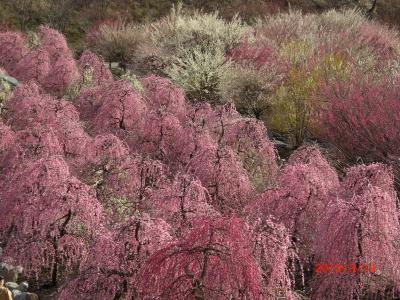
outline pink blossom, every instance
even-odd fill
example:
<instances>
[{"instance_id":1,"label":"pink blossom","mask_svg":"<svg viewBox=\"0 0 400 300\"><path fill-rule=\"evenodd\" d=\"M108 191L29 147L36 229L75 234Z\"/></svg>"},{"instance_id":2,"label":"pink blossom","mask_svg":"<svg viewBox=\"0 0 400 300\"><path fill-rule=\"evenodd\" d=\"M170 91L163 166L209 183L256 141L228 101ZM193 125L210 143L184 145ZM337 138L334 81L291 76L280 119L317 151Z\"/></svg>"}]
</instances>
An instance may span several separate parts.
<instances>
[{"instance_id":1,"label":"pink blossom","mask_svg":"<svg viewBox=\"0 0 400 300\"><path fill-rule=\"evenodd\" d=\"M7 71L10 75L15 76L14 71L17 64L26 54L28 51L27 47L24 46L25 41L24 37L21 33L13 32L5 31L7 32L0 32L0 63Z\"/></svg>"},{"instance_id":2,"label":"pink blossom","mask_svg":"<svg viewBox=\"0 0 400 300\"><path fill-rule=\"evenodd\" d=\"M109 69L105 64L103 60L95 54L88 50L85 50L81 55L79 61L78 61L80 72L82 73L85 66L88 65L93 69L93 81L94 85L100 85L104 83L110 82L112 79L112 75Z\"/></svg>"},{"instance_id":3,"label":"pink blossom","mask_svg":"<svg viewBox=\"0 0 400 300\"><path fill-rule=\"evenodd\" d=\"M53 156L32 162L27 162L12 175L0 194L2 199L0 224L2 239L6 244L4 251L5 255L14 257L24 268L27 276L37 276L37 285L46 284L56 285L61 275L67 273L76 266L80 256L87 250L91 236L96 230L99 224L102 211L93 190L70 175L67 164L60 156Z\"/></svg>"}]
</instances>

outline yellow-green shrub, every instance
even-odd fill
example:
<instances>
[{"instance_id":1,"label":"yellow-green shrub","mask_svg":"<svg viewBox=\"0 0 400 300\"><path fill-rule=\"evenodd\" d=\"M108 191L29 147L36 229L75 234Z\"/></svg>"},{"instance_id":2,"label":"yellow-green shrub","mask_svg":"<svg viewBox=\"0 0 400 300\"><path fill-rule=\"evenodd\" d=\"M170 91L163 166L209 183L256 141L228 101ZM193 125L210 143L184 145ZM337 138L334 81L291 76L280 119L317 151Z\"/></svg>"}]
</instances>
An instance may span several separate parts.
<instances>
[{"instance_id":1,"label":"yellow-green shrub","mask_svg":"<svg viewBox=\"0 0 400 300\"><path fill-rule=\"evenodd\" d=\"M277 91L272 101L271 113L264 119L268 128L278 132L290 135L292 146L299 146L307 136L310 130L311 120L312 115L321 103L313 100L313 96L318 89L320 84L329 84L329 80L336 79L345 80L350 72L349 66L340 53L324 55L316 66L309 71L293 66L289 73L286 81Z\"/></svg>"},{"instance_id":2,"label":"yellow-green shrub","mask_svg":"<svg viewBox=\"0 0 400 300\"><path fill-rule=\"evenodd\" d=\"M281 57L290 64L295 66L299 66L302 64L306 64L308 59L310 55L313 50L313 45L303 40L294 40L289 42L281 44L278 52Z\"/></svg>"},{"instance_id":3,"label":"yellow-green shrub","mask_svg":"<svg viewBox=\"0 0 400 300\"><path fill-rule=\"evenodd\" d=\"M287 82L278 89L274 98L270 116L265 119L268 128L281 133L286 133L290 134L293 146L300 145L306 136L311 113L311 105L310 100L317 87L316 80L313 75L297 69L292 69L289 73Z\"/></svg>"},{"instance_id":4,"label":"yellow-green shrub","mask_svg":"<svg viewBox=\"0 0 400 300\"><path fill-rule=\"evenodd\" d=\"M119 77L122 79L130 82L135 91L136 91L141 94L142 92L143 94L144 90L143 86L138 78L133 72L128 70L123 74Z\"/></svg>"},{"instance_id":5,"label":"yellow-green shrub","mask_svg":"<svg viewBox=\"0 0 400 300\"><path fill-rule=\"evenodd\" d=\"M8 98L9 98L12 90L11 89L11 85L5 80L0 76L0 114L5 103ZM1 72L0 74L1 76Z\"/></svg>"}]
</instances>

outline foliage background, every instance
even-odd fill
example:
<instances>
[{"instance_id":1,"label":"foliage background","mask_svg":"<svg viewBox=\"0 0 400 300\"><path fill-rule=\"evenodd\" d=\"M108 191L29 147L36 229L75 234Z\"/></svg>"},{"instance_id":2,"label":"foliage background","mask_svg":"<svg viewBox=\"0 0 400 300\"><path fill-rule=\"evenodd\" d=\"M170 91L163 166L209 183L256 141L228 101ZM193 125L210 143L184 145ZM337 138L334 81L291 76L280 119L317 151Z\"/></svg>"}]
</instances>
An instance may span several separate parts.
<instances>
[{"instance_id":1,"label":"foliage background","mask_svg":"<svg viewBox=\"0 0 400 300\"><path fill-rule=\"evenodd\" d=\"M177 4L179 0L62 0L13 0L13 1L0 1L0 29L5 28L24 31L35 30L40 24L47 24L65 34L69 42L74 48L81 49L84 32L98 20L111 19L123 19L129 22L135 22L139 23L150 22L168 14L172 6ZM246 21L251 21L255 18L267 14L273 14L279 11L286 11L290 8L301 9L306 12L320 12L327 9L347 7L357 7L365 10L371 8L373 1L369 0L360 1L348 0L336 1L332 0L307 1L303 0L183 0L182 2L187 9L200 9L206 12L219 10L222 17L230 18L237 13ZM399 27L400 23L398 16L400 12L400 3L395 0L378 0L374 14L379 20Z\"/></svg>"}]
</instances>

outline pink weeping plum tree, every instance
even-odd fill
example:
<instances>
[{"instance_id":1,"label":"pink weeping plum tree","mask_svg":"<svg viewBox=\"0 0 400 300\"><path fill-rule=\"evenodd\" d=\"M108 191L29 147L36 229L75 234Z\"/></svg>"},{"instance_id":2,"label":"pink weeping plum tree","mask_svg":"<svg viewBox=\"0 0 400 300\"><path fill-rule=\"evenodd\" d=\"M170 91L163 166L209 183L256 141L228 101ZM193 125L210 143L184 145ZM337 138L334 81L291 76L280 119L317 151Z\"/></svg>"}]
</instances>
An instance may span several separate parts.
<instances>
[{"instance_id":1,"label":"pink weeping plum tree","mask_svg":"<svg viewBox=\"0 0 400 300\"><path fill-rule=\"evenodd\" d=\"M58 61L62 56L67 57L71 57L72 53L68 46L64 35L58 31L47 26L40 26L38 32L38 36L40 40L41 45L46 51L48 53L52 63Z\"/></svg>"},{"instance_id":2,"label":"pink weeping plum tree","mask_svg":"<svg viewBox=\"0 0 400 300\"><path fill-rule=\"evenodd\" d=\"M82 297L99 300L104 299L131 299L137 295L136 288L136 276L148 257L173 240L170 234L171 228L164 220L150 217L149 215L144 214L142 215L134 215L127 221L109 230L104 229L97 237L94 245L90 252L88 252L81 263L79 275L62 286L58 299L82 299Z\"/></svg>"},{"instance_id":3,"label":"pink weeping plum tree","mask_svg":"<svg viewBox=\"0 0 400 300\"><path fill-rule=\"evenodd\" d=\"M104 165L104 169L109 169L114 165L121 161L129 155L129 152L126 145L119 138L114 135L110 134L96 135L87 146L86 152L87 150L86 164L85 168L89 168L91 164L92 165Z\"/></svg>"},{"instance_id":4,"label":"pink weeping plum tree","mask_svg":"<svg viewBox=\"0 0 400 300\"><path fill-rule=\"evenodd\" d=\"M52 110L56 103L54 99L49 96L41 94L40 87L35 82L31 81L20 85L14 90L13 95L5 105L6 111L4 115L5 121L15 130L25 129L35 123L40 123L44 125L51 122L55 122L54 110Z\"/></svg>"},{"instance_id":5,"label":"pink weeping plum tree","mask_svg":"<svg viewBox=\"0 0 400 300\"><path fill-rule=\"evenodd\" d=\"M400 275L399 268L399 249L400 228L398 210L398 201L393 184L393 174L389 168L380 164L373 164L368 166L357 166L349 169L345 179L342 183L340 196L332 199L318 228L318 237L315 242L316 262L324 264L332 265L332 274L317 273L313 280L313 296L317 299L342 299L354 297L373 297L389 299L399 290ZM346 266L348 270L344 270L342 266Z\"/></svg>"},{"instance_id":6,"label":"pink weeping plum tree","mask_svg":"<svg viewBox=\"0 0 400 300\"><path fill-rule=\"evenodd\" d=\"M10 157L9 157L12 148L15 143L15 138L16 140L15 134L10 127L5 125L0 118L0 133L1 137L0 142L0 188L5 181L7 172L9 168L10 163L9 165Z\"/></svg>"},{"instance_id":7,"label":"pink weeping plum tree","mask_svg":"<svg viewBox=\"0 0 400 300\"><path fill-rule=\"evenodd\" d=\"M274 184L277 176L278 168L276 161L276 152L272 143L266 137L266 130L262 122L252 119L239 118L233 121L233 124L229 124L225 130L222 142L229 146L235 151L247 172L252 183L258 191L262 191L270 185Z\"/></svg>"},{"instance_id":8,"label":"pink weeping plum tree","mask_svg":"<svg viewBox=\"0 0 400 300\"><path fill-rule=\"evenodd\" d=\"M206 165L202 165L201 160L193 159L193 166L197 171L189 170L199 177L203 184L208 189L211 196L211 204L224 213L228 213L239 212L249 201L254 195L255 191L253 186L251 183L247 173L234 153L228 148L214 148L212 165L210 169L206 168Z\"/></svg>"},{"instance_id":9,"label":"pink weeping plum tree","mask_svg":"<svg viewBox=\"0 0 400 300\"><path fill-rule=\"evenodd\" d=\"M293 235L308 235L313 233L312 228L307 227L306 224L314 227L319 216L323 211L329 199L329 195L336 192L339 185L339 181L335 172L326 160L322 156L319 150L314 147L311 148L303 147L292 155L288 163L281 171L277 182L277 186L267 190L262 194L246 208L246 212L258 214L260 209L264 214L274 216L279 222L283 222ZM302 236L302 241L306 236Z\"/></svg>"},{"instance_id":10,"label":"pink weeping plum tree","mask_svg":"<svg viewBox=\"0 0 400 300\"><path fill-rule=\"evenodd\" d=\"M39 45L29 48L25 46L25 40L22 35L7 32L1 33L0 40L0 48L2 48L2 58L0 64L4 65L9 73L20 81L24 82L35 80L46 88L47 91L58 96L62 96L65 92L67 87L79 78L79 72L71 51L68 47L64 36L59 32L46 26L41 26L38 32L39 40Z\"/></svg>"},{"instance_id":11,"label":"pink weeping plum tree","mask_svg":"<svg viewBox=\"0 0 400 300\"><path fill-rule=\"evenodd\" d=\"M60 97L64 95L68 87L78 80L80 75L75 61L72 56L61 56L52 64L51 68L44 79L43 84L47 91L51 92L53 94Z\"/></svg>"},{"instance_id":12,"label":"pink weeping plum tree","mask_svg":"<svg viewBox=\"0 0 400 300\"><path fill-rule=\"evenodd\" d=\"M85 131L82 123L79 118L79 114L74 106L70 103L64 100L60 100L55 103L53 110L56 122L54 123L47 123L49 127L53 127L62 146L64 156L71 168L71 172L75 174L80 168L86 159L88 146L91 142L91 138Z\"/></svg>"},{"instance_id":13,"label":"pink weeping plum tree","mask_svg":"<svg viewBox=\"0 0 400 300\"><path fill-rule=\"evenodd\" d=\"M25 45L25 40L24 36L20 33L5 31L7 32L0 32L0 65L3 66L10 75L15 76L14 70L18 62L21 61L28 51L28 49Z\"/></svg>"},{"instance_id":14,"label":"pink weeping plum tree","mask_svg":"<svg viewBox=\"0 0 400 300\"><path fill-rule=\"evenodd\" d=\"M124 220L133 214L138 211L147 211L151 205L148 200L150 194L152 190L164 185L166 179L165 172L166 168L160 161L154 160L136 153L130 153L125 143L115 136L111 134L103 134L95 137L88 145L84 159L79 170L79 178L87 184L95 188L97 197L102 204L107 215L111 223L120 222Z\"/></svg>"},{"instance_id":15,"label":"pink weeping plum tree","mask_svg":"<svg viewBox=\"0 0 400 300\"><path fill-rule=\"evenodd\" d=\"M144 98L149 109L159 112L160 114L167 113L171 113L181 121L183 121L186 116L188 103L186 102L185 97L183 90L173 85L171 81L165 78L159 77L154 75L150 75L140 80L144 89Z\"/></svg>"},{"instance_id":16,"label":"pink weeping plum tree","mask_svg":"<svg viewBox=\"0 0 400 300\"><path fill-rule=\"evenodd\" d=\"M43 91L43 89L39 86L37 82L33 81L29 81L29 82L21 84L20 84L13 90L13 94L12 95L14 99L18 99L23 100L23 98L31 96L33 97L35 96L39 96Z\"/></svg>"},{"instance_id":17,"label":"pink weeping plum tree","mask_svg":"<svg viewBox=\"0 0 400 300\"><path fill-rule=\"evenodd\" d=\"M178 170L187 163L189 154L193 147L193 132L192 128L184 126L182 124L177 117L169 113L165 113L161 115L154 111L152 111L147 114L145 122L145 126L138 141L136 141L138 150L154 158L162 161L169 165L174 171ZM132 150L135 144L129 140Z\"/></svg>"},{"instance_id":18,"label":"pink weeping plum tree","mask_svg":"<svg viewBox=\"0 0 400 300\"><path fill-rule=\"evenodd\" d=\"M87 122L89 131L92 135L110 132L116 135L127 143L131 151L143 153L171 165L175 164L175 169L179 167L181 159L179 152L187 152L187 144L191 144L190 129L184 128L176 116L184 116L184 99L181 91L175 88L167 81L156 78L144 78L146 88L144 98L139 95L127 81L118 81L98 87L85 89L74 101L80 113L81 118ZM156 87L156 82L160 82L160 86Z\"/></svg>"},{"instance_id":19,"label":"pink weeping plum tree","mask_svg":"<svg viewBox=\"0 0 400 300\"><path fill-rule=\"evenodd\" d=\"M29 83L18 86L14 92L12 97L7 102L5 107L6 109L5 118L10 126L16 130L24 129L29 131L31 127L40 126L55 134L62 149L62 154L71 166L73 171L78 169L84 158L86 146L90 141L90 137L84 130L79 118L79 114L72 104L63 100L57 100L48 95L42 94L37 85L30 81Z\"/></svg>"},{"instance_id":20,"label":"pink weeping plum tree","mask_svg":"<svg viewBox=\"0 0 400 300\"><path fill-rule=\"evenodd\" d=\"M225 140L226 138L230 139L228 132L235 119L240 117L231 103L218 107L215 110L208 105L203 105L193 108L189 115L191 126L194 127L194 140L189 157L189 161L186 168L187 172L191 173L197 176L205 187L209 190L212 204L223 212L227 212L240 211L254 195L255 188L250 179L250 177L237 153L232 140L232 148ZM275 161L273 156L270 161ZM237 135L236 139L241 139Z\"/></svg>"},{"instance_id":21,"label":"pink weeping plum tree","mask_svg":"<svg viewBox=\"0 0 400 300\"><path fill-rule=\"evenodd\" d=\"M63 155L63 150L56 135L53 130L39 125L33 127L28 129L18 131L14 133L12 143L8 143L7 148L3 153L3 157L1 165L2 172L6 175L10 175L25 162L31 162L54 155Z\"/></svg>"},{"instance_id":22,"label":"pink weeping plum tree","mask_svg":"<svg viewBox=\"0 0 400 300\"><path fill-rule=\"evenodd\" d=\"M252 252L253 256L260 268L262 277L262 285L264 298L268 299L272 299L276 297L281 297L285 299L295 299L294 294L292 291L294 282L292 269L288 267L288 257L296 257L291 244L290 237L288 231L284 225L274 222L271 216L261 215L258 217L247 218L250 235L251 233Z\"/></svg>"},{"instance_id":23,"label":"pink weeping plum tree","mask_svg":"<svg viewBox=\"0 0 400 300\"><path fill-rule=\"evenodd\" d=\"M98 155L94 161L86 165L82 172L82 180L95 187L98 199L102 204L107 214L114 223L125 219L137 211L145 211L149 205L146 200L151 190L156 188L161 185L164 180L164 167L160 162L145 158L138 155L126 155L120 156L120 153L115 153L119 157L113 158L111 153L105 153L105 150L102 155ZM118 151L118 143L113 145L111 144L116 137L110 136L102 136L95 139L95 145L109 148L108 150L113 148Z\"/></svg>"},{"instance_id":24,"label":"pink weeping plum tree","mask_svg":"<svg viewBox=\"0 0 400 300\"><path fill-rule=\"evenodd\" d=\"M76 99L75 103L81 116L88 124L88 131L94 135L104 133L112 133L124 139L131 134L136 137L143 129L143 117L147 110L147 108L141 97L133 88L129 82L121 80L119 81L114 81L108 84L86 90Z\"/></svg>"},{"instance_id":25,"label":"pink weeping plum tree","mask_svg":"<svg viewBox=\"0 0 400 300\"><path fill-rule=\"evenodd\" d=\"M58 96L62 96L65 92L68 86L79 79L79 72L71 51L68 47L65 37L63 34L47 26L41 26L39 29L38 34L40 41L40 47L47 52L50 60L51 67L46 77L42 83L46 90Z\"/></svg>"},{"instance_id":26,"label":"pink weeping plum tree","mask_svg":"<svg viewBox=\"0 0 400 300\"><path fill-rule=\"evenodd\" d=\"M210 196L206 188L203 187L200 181L193 176L178 173L172 182L167 182L158 189L154 190L149 198L150 208L151 214L165 220L171 225L174 230L174 235L180 238L189 232L192 227L193 220L196 220L199 216L217 217L221 215L208 203Z\"/></svg>"},{"instance_id":27,"label":"pink weeping plum tree","mask_svg":"<svg viewBox=\"0 0 400 300\"><path fill-rule=\"evenodd\" d=\"M41 47L29 49L26 54L16 64L14 70L10 73L16 77L19 81L26 82L34 80L41 84L45 83L46 80L52 66L51 61L49 55L47 51Z\"/></svg>"},{"instance_id":28,"label":"pink weeping plum tree","mask_svg":"<svg viewBox=\"0 0 400 300\"><path fill-rule=\"evenodd\" d=\"M0 222L1 234L1 239L4 243L3 255L11 257L24 267L27 277L36 278L35 282L38 287L42 285L55 286L70 272L74 272L79 265L79 260L90 248L91 239L100 223L101 219L102 209L96 198L93 190L69 174L68 164L59 156L53 156L35 161L28 161L11 175L2 190L0 196L2 200L0 204L1 212Z\"/></svg>"},{"instance_id":29,"label":"pink weeping plum tree","mask_svg":"<svg viewBox=\"0 0 400 300\"><path fill-rule=\"evenodd\" d=\"M272 216L276 222L281 223L286 227L290 236L290 247L292 251L288 262L293 285L300 289L304 289L313 270L314 242L317 235L317 231L318 225L326 211L326 208L330 200L336 193L339 186L339 181L336 173L326 160L323 157L317 147L310 146L306 146L298 149L290 158L288 162L281 170L277 182L277 186L268 189L246 207L245 210L250 220L260 218L264 221L265 216Z\"/></svg>"},{"instance_id":30,"label":"pink weeping plum tree","mask_svg":"<svg viewBox=\"0 0 400 300\"><path fill-rule=\"evenodd\" d=\"M254 194L255 190L251 183L248 175L237 156L228 146L218 146L212 138L207 133L196 136L194 147L192 151L189 155L189 159L185 169L187 173L197 176L204 187L208 190L210 197L209 203L215 208L223 213L228 213L239 212L244 207Z\"/></svg>"},{"instance_id":31,"label":"pink weeping plum tree","mask_svg":"<svg viewBox=\"0 0 400 300\"><path fill-rule=\"evenodd\" d=\"M73 103L79 113L80 119L87 122L94 116L99 108L102 104L103 100L102 93L106 88L103 86L97 86L93 87L89 87L80 91L79 95L74 99Z\"/></svg>"},{"instance_id":32,"label":"pink weeping plum tree","mask_svg":"<svg viewBox=\"0 0 400 300\"><path fill-rule=\"evenodd\" d=\"M241 117L236 110L233 102L213 108L207 104L192 108L188 114L188 118L196 131L208 131L213 139L219 146L228 147L233 150L248 173L254 186L261 190L274 182L277 174L276 152L273 145L267 138L267 132L262 122L253 119Z\"/></svg>"}]
</instances>

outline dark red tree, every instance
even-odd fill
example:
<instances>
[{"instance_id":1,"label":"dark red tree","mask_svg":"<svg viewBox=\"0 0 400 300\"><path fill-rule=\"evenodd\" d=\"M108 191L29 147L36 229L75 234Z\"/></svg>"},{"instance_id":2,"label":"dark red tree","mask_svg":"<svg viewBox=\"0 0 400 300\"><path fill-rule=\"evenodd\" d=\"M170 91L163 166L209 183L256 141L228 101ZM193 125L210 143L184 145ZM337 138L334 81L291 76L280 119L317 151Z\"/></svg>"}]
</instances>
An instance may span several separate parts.
<instances>
[{"instance_id":1,"label":"dark red tree","mask_svg":"<svg viewBox=\"0 0 400 300\"><path fill-rule=\"evenodd\" d=\"M316 132L322 140L328 141L337 147L350 159L356 159L359 155L366 161L384 161L388 162L394 157L399 157L398 144L400 133L397 124L400 119L399 89L388 80L378 83L372 78L359 74L353 74L347 81L338 81L324 85L318 98L323 102L321 109L316 117L317 125Z\"/></svg>"},{"instance_id":2,"label":"dark red tree","mask_svg":"<svg viewBox=\"0 0 400 300\"><path fill-rule=\"evenodd\" d=\"M248 237L242 222L238 219L211 218L199 218L195 223L191 232L181 241L170 245L154 253L143 267L138 277L138 289L140 298L196 299L222 299L239 298L262 299L262 290L260 284L261 279L259 269L252 256L248 241Z\"/></svg>"},{"instance_id":3,"label":"dark red tree","mask_svg":"<svg viewBox=\"0 0 400 300\"><path fill-rule=\"evenodd\" d=\"M250 66L258 70L263 69L269 68L275 70L279 68L281 72L285 70L288 66L284 63L283 59L280 59L273 46L272 41L264 40L256 35L251 39L256 39L255 43L250 42L248 38L243 41L240 45L233 49L229 51L227 56L237 63L243 66Z\"/></svg>"}]
</instances>

